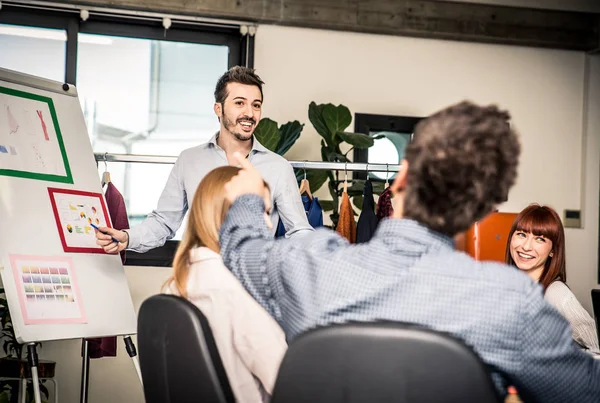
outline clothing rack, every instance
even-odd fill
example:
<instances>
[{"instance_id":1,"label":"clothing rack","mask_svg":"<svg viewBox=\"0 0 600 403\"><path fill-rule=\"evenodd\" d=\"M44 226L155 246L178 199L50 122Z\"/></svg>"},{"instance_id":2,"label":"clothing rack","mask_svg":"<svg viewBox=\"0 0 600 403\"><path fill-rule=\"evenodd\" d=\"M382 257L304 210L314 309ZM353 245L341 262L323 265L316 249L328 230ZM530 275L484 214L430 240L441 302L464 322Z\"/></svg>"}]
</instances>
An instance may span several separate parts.
<instances>
[{"instance_id":1,"label":"clothing rack","mask_svg":"<svg viewBox=\"0 0 600 403\"><path fill-rule=\"evenodd\" d=\"M327 162L319 161L287 161L295 168L310 170L327 170L350 171L381 172L398 172L400 168L399 164L363 163ZM172 156L140 155L131 154L93 153L97 162L118 162L141 163L151 163L174 164L178 157Z\"/></svg>"}]
</instances>

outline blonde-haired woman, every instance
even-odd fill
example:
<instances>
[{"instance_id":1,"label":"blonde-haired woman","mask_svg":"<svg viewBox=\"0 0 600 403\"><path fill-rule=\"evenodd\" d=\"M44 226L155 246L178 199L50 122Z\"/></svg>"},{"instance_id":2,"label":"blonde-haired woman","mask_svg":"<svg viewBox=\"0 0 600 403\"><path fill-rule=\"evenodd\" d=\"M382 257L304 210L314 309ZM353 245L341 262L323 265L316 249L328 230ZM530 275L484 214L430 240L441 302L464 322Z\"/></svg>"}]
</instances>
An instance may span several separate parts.
<instances>
[{"instance_id":1,"label":"blonde-haired woman","mask_svg":"<svg viewBox=\"0 0 600 403\"><path fill-rule=\"evenodd\" d=\"M185 297L197 306L206 317L209 323L233 392L238 402L265 402L271 394L279 366L287 347L283 331L264 309L250 296L238 280L224 265L221 258L218 233L230 205L225 198L224 186L240 169L224 165L208 173L199 184L189 211L188 225L173 262L173 275L165 284L167 291ZM270 224L268 213L270 209L270 191L265 184L266 221Z\"/></svg>"}]
</instances>

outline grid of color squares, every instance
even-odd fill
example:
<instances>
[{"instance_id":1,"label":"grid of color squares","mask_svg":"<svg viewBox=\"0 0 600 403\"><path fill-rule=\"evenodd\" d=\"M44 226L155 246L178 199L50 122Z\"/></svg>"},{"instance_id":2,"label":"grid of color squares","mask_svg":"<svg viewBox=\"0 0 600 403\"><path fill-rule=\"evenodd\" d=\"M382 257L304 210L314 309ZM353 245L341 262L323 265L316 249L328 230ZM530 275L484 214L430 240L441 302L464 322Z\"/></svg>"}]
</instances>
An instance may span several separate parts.
<instances>
[{"instance_id":1,"label":"grid of color squares","mask_svg":"<svg viewBox=\"0 0 600 403\"><path fill-rule=\"evenodd\" d=\"M27 300L31 302L36 301L40 301L74 302L74 296L69 275L67 268L51 267L24 266L22 269L22 277L25 293Z\"/></svg>"}]
</instances>

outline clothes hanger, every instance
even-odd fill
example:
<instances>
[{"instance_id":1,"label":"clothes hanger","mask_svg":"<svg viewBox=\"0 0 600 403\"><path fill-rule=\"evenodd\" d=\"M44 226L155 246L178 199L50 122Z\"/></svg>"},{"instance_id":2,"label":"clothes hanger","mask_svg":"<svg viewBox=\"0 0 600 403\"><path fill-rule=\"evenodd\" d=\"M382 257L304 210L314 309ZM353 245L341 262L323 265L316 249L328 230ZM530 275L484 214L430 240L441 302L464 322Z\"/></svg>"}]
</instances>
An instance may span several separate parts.
<instances>
[{"instance_id":1,"label":"clothes hanger","mask_svg":"<svg viewBox=\"0 0 600 403\"><path fill-rule=\"evenodd\" d=\"M390 164L386 163L386 179L384 187L384 189L387 189L389 186L389 165Z\"/></svg>"},{"instance_id":2,"label":"clothes hanger","mask_svg":"<svg viewBox=\"0 0 600 403\"><path fill-rule=\"evenodd\" d=\"M343 191L346 193L347 193L347 189L348 185L347 180L347 160L345 163L344 171L345 175Z\"/></svg>"},{"instance_id":3,"label":"clothes hanger","mask_svg":"<svg viewBox=\"0 0 600 403\"><path fill-rule=\"evenodd\" d=\"M103 187L109 183L111 182L110 173L108 172L107 163L107 152L105 152L103 161L105 166L105 170L103 174L102 173L101 186Z\"/></svg>"},{"instance_id":4,"label":"clothes hanger","mask_svg":"<svg viewBox=\"0 0 600 403\"><path fill-rule=\"evenodd\" d=\"M300 188L299 190L301 195L305 193L306 193L309 198L309 200L313 201L313 197L310 188L310 184L307 178L306 167L306 160L303 167L304 175L304 177L302 181L301 180Z\"/></svg>"}]
</instances>

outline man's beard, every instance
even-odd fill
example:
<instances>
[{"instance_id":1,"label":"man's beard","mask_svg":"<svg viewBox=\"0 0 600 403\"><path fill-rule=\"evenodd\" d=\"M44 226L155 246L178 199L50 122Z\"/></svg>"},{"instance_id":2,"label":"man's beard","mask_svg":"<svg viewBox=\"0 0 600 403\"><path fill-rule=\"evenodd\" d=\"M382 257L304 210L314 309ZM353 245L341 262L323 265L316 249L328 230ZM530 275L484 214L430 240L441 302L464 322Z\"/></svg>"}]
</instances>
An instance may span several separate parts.
<instances>
[{"instance_id":1,"label":"man's beard","mask_svg":"<svg viewBox=\"0 0 600 403\"><path fill-rule=\"evenodd\" d=\"M222 117L224 126L234 137L240 141L248 141L252 140L252 136L253 132L248 134L242 133L235 131L236 124L243 121L248 121L255 125L255 120L252 118L245 118L237 119L235 123L230 120L222 111Z\"/></svg>"}]
</instances>

